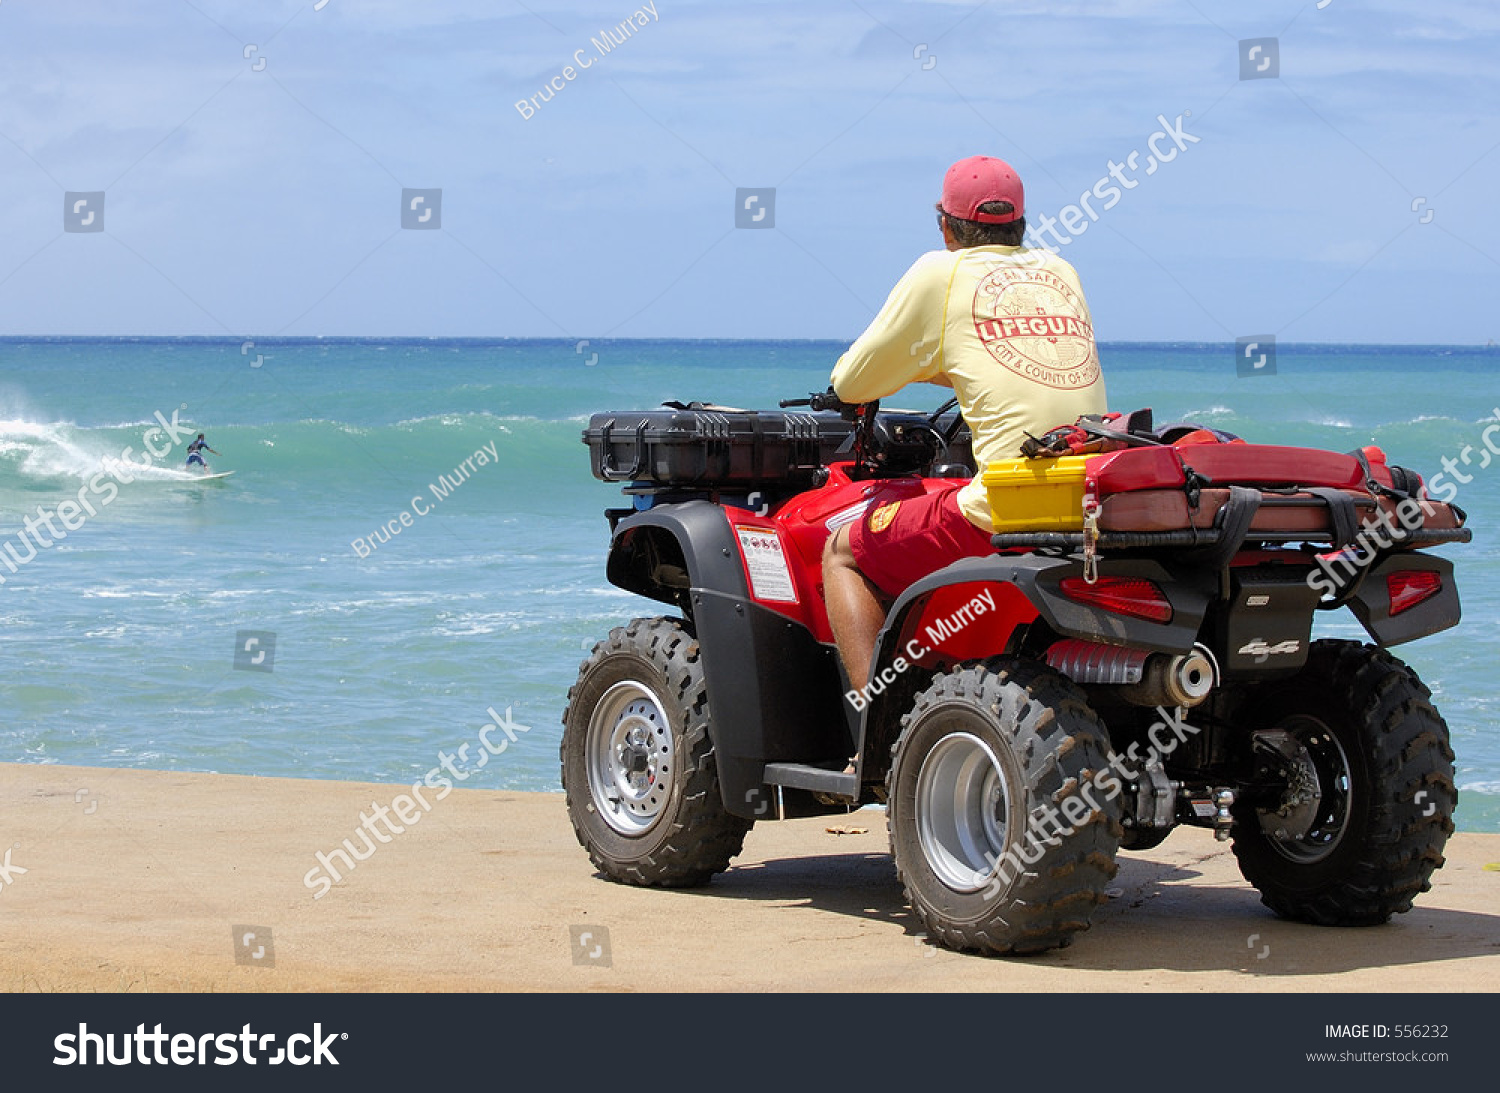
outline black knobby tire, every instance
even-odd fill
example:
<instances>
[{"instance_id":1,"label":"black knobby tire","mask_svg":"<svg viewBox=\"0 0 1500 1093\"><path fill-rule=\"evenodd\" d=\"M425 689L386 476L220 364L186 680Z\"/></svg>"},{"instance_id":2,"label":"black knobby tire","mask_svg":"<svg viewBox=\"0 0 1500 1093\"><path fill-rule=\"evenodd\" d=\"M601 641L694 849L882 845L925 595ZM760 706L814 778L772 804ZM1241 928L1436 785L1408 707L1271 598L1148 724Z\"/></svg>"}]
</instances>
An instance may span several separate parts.
<instances>
[{"instance_id":1,"label":"black knobby tire","mask_svg":"<svg viewBox=\"0 0 1500 1093\"><path fill-rule=\"evenodd\" d=\"M1430 889L1432 873L1444 864L1443 849L1454 828L1452 817L1457 801L1448 727L1431 702L1430 691L1408 666L1381 649L1348 641L1316 641L1304 671L1261 692L1249 706L1255 728L1289 727L1313 742L1309 753L1343 760L1348 774L1345 784L1321 771L1327 819L1309 845L1274 837L1262 824L1263 811L1243 805L1237 808L1233 848L1244 877L1260 891L1264 904L1285 918L1327 926L1377 925L1411 908L1415 896ZM1320 743L1319 725L1338 743L1336 749Z\"/></svg>"},{"instance_id":2,"label":"black knobby tire","mask_svg":"<svg viewBox=\"0 0 1500 1093\"><path fill-rule=\"evenodd\" d=\"M597 868L609 879L636 885L689 886L706 883L738 854L752 822L729 814L723 805L709 726L708 700L697 640L676 619L639 619L611 631L582 664L563 715L564 732L560 751L562 780L569 815L577 837Z\"/></svg>"},{"instance_id":3,"label":"black knobby tire","mask_svg":"<svg viewBox=\"0 0 1500 1093\"><path fill-rule=\"evenodd\" d=\"M1117 869L1115 856L1122 833L1120 792L1109 793L1108 736L1102 723L1076 686L1052 669L1024 660L1004 658L956 669L938 678L916 699L896 743L887 785L892 852L908 900L930 937L949 948L993 954L1030 954L1065 945L1087 927ZM1040 817L1076 797L1077 822L1045 823Z\"/></svg>"}]
</instances>

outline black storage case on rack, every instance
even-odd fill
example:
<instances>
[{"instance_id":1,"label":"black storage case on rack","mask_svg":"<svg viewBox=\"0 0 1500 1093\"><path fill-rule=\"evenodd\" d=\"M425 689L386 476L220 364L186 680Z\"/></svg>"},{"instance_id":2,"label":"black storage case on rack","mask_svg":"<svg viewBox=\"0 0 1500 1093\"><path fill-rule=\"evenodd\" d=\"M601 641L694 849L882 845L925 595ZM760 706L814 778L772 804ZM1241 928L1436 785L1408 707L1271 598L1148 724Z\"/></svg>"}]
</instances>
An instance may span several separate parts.
<instances>
[{"instance_id":1,"label":"black storage case on rack","mask_svg":"<svg viewBox=\"0 0 1500 1093\"><path fill-rule=\"evenodd\" d=\"M583 437L590 449L592 474L602 481L675 488L700 488L810 485L817 469L850 457L846 447L855 425L835 413L704 408L694 407L605 412L592 415ZM881 421L895 428L927 420L922 414L882 411ZM963 428L953 444L950 458L955 462L972 461L967 428ZM953 420L946 414L939 427Z\"/></svg>"},{"instance_id":2,"label":"black storage case on rack","mask_svg":"<svg viewBox=\"0 0 1500 1093\"><path fill-rule=\"evenodd\" d=\"M665 408L652 410L599 413L592 415L583 439L589 444L593 475L603 481L648 483L677 487L732 485L747 486L809 481L816 470L836 459L838 451L853 431L853 424L832 413Z\"/></svg>"}]
</instances>

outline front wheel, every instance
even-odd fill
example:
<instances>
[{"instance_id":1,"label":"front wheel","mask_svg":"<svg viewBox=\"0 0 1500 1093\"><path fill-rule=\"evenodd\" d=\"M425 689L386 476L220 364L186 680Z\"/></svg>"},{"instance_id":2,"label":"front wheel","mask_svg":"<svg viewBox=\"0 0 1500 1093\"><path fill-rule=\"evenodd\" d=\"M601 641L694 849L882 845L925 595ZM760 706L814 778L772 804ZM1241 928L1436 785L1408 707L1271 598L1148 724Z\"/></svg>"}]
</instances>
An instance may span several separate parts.
<instances>
[{"instance_id":1,"label":"front wheel","mask_svg":"<svg viewBox=\"0 0 1500 1093\"><path fill-rule=\"evenodd\" d=\"M1257 710L1258 760L1288 786L1276 800L1243 803L1237 811L1233 848L1244 877L1260 891L1263 903L1285 918L1329 926L1375 925L1411 908L1415 895L1430 889L1430 875L1441 866L1457 800L1448 728L1430 700L1430 692L1410 668L1381 649L1346 641L1315 642L1303 672L1246 705Z\"/></svg>"},{"instance_id":2,"label":"front wheel","mask_svg":"<svg viewBox=\"0 0 1500 1093\"><path fill-rule=\"evenodd\" d=\"M561 748L562 781L575 834L597 868L610 879L637 885L686 886L705 883L739 853L751 823L729 814L723 805L708 720L708 701L697 641L676 619L639 619L615 630L592 651L568 697Z\"/></svg>"},{"instance_id":3,"label":"front wheel","mask_svg":"<svg viewBox=\"0 0 1500 1093\"><path fill-rule=\"evenodd\" d=\"M1104 727L1075 685L1050 668L1007 658L956 670L940 677L916 699L895 747L887 786L892 853L909 902L931 937L950 948L996 954L1037 952L1067 944L1074 934L1085 929L1116 871L1115 855L1121 835L1120 783L1108 767L1108 740Z\"/></svg>"}]
</instances>

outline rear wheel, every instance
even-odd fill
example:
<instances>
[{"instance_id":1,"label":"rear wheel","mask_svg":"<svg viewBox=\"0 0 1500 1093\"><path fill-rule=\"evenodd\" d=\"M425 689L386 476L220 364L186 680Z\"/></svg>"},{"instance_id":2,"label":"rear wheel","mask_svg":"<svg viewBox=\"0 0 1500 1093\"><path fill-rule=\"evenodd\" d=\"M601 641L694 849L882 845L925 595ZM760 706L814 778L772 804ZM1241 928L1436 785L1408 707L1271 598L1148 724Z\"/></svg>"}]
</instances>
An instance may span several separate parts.
<instances>
[{"instance_id":1,"label":"rear wheel","mask_svg":"<svg viewBox=\"0 0 1500 1093\"><path fill-rule=\"evenodd\" d=\"M636 621L612 631L583 664L563 716L562 780L574 832L600 871L613 880L640 885L686 886L705 883L739 852L751 823L729 814L723 806L708 723L708 702L697 642L678 621L660 618Z\"/></svg>"},{"instance_id":2,"label":"rear wheel","mask_svg":"<svg viewBox=\"0 0 1500 1093\"><path fill-rule=\"evenodd\" d=\"M1094 909L1107 900L1103 890L1116 873L1115 855L1122 831L1118 793L1109 793L1108 740L1103 726L1075 686L1055 671L1029 662L1008 659L962 668L940 677L917 698L895 746L888 788L892 851L908 900L930 936L950 948L998 954L1036 952L1067 944L1072 935L1087 928Z\"/></svg>"},{"instance_id":3,"label":"rear wheel","mask_svg":"<svg viewBox=\"0 0 1500 1093\"><path fill-rule=\"evenodd\" d=\"M1375 925L1411 908L1415 896L1430 889L1430 875L1441 866L1457 800L1447 725L1430 701L1430 692L1410 668L1381 649L1346 641L1316 642L1301 674L1259 694L1247 705L1257 710L1256 731L1262 742L1257 758L1290 786L1277 802L1248 802L1237 808L1234 847L1244 877L1261 892L1263 903L1284 917L1322 925Z\"/></svg>"}]
</instances>

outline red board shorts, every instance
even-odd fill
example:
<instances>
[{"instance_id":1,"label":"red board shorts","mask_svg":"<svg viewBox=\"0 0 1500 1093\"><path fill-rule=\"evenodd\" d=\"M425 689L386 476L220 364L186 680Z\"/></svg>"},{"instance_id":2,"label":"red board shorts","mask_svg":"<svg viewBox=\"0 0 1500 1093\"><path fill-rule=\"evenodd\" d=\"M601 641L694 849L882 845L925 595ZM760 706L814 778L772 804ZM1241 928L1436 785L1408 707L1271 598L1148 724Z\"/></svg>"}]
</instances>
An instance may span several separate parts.
<instances>
[{"instance_id":1,"label":"red board shorts","mask_svg":"<svg viewBox=\"0 0 1500 1093\"><path fill-rule=\"evenodd\" d=\"M887 595L894 597L921 578L962 558L994 553L990 533L974 525L962 513L957 504L957 491L968 483L962 479L932 492L915 496L896 491L877 493L863 517L850 526L849 539L855 562L861 573Z\"/></svg>"}]
</instances>

